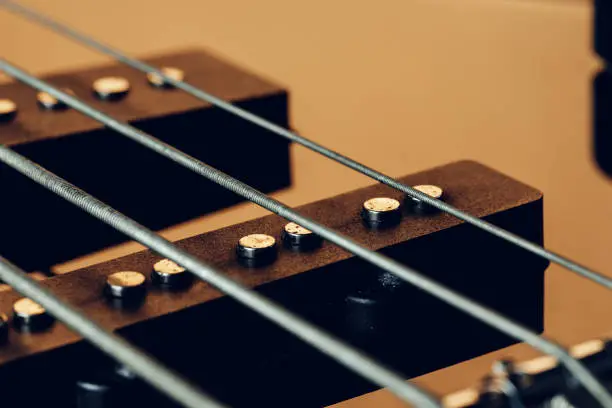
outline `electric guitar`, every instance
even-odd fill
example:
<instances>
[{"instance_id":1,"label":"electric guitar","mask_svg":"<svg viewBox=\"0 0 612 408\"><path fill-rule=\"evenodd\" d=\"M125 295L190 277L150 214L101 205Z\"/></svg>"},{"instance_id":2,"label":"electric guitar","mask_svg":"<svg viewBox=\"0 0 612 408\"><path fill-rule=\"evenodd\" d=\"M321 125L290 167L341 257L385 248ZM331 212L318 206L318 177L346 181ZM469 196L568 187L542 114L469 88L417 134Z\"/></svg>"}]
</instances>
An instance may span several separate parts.
<instances>
[{"instance_id":1,"label":"electric guitar","mask_svg":"<svg viewBox=\"0 0 612 408\"><path fill-rule=\"evenodd\" d=\"M3 203L6 215L0 254L10 260L0 270L8 285L0 287L1 332L6 339L0 349L0 374L8 406L105 406L226 404L230 406L319 406L333 404L386 386L402 400L424 406L523 403L537 390L539 405L575 390L591 404L605 404L605 347L584 354L573 349L569 360L546 357L547 367L537 372L505 365L482 388L439 399L427 388L400 382L526 340L540 350L559 354L563 350L532 336L544 330L544 272L552 261L587 279L579 282L610 288L610 278L569 258L544 249L543 204L541 192L496 170L473 161L457 161L395 179L324 147L290 127L287 89L199 48L138 59L101 65L43 76L41 81L9 60L2 60L0 68L20 81L0 86L2 184L12 194ZM283 196L295 181L292 151L300 145L382 182L291 208L265 195ZM156 231L214 212L238 205L254 207L251 201L276 214L196 234L171 245L141 225ZM55 265L124 240L126 235L152 248L66 272ZM77 324L62 324L69 315L53 313L59 301L92 320L111 342L115 332L132 346L105 347ZM3 2L9 8L106 53L115 51L14 2ZM41 287L55 295L49 303L38 298L37 285L18 277L19 268L33 272ZM554 371L552 383L535 375ZM586 364L588 376L574 365L579 360ZM133 346L147 353L138 361ZM153 373L151 364L161 364L160 375ZM372 147L386 147L372 140Z\"/></svg>"}]
</instances>

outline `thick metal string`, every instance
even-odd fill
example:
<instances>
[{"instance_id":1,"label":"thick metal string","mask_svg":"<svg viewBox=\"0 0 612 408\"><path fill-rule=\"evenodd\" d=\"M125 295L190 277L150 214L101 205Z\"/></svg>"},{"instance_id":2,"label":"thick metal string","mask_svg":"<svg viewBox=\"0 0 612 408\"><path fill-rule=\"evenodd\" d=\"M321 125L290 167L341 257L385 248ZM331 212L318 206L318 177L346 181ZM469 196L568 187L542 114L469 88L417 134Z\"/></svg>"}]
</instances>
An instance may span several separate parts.
<instances>
[{"instance_id":1,"label":"thick metal string","mask_svg":"<svg viewBox=\"0 0 612 408\"><path fill-rule=\"evenodd\" d=\"M43 306L46 310L73 330L78 333L102 351L127 367L140 377L186 407L197 408L207 407L216 408L222 408L226 406L215 401L161 364L120 337L106 330L92 321L72 306L62 301L48 290L27 276L27 273L0 256L0 278L20 293Z\"/></svg>"},{"instance_id":2,"label":"thick metal string","mask_svg":"<svg viewBox=\"0 0 612 408\"><path fill-rule=\"evenodd\" d=\"M259 313L345 366L380 386L387 388L404 401L419 407L442 407L438 399L419 387L406 381L398 374L376 362L375 360L285 309L280 305L231 279L165 239L56 175L34 163L5 146L0 146L0 160L58 195L159 254L172 260L203 280L209 283L249 308Z\"/></svg>"},{"instance_id":3,"label":"thick metal string","mask_svg":"<svg viewBox=\"0 0 612 408\"><path fill-rule=\"evenodd\" d=\"M161 77L168 83L196 97L287 139L305 147L373 179L405 193L483 230L563 267L577 274L593 281L607 288L612 290L612 279L587 267L501 228L458 209L442 200L435 199L378 171L295 133L219 98L203 90L182 81L171 78L156 68L136 59L132 58L117 50L71 28L43 14L14 1L0 0L0 5L11 11L27 18L56 32L92 48L138 70L148 73L155 73Z\"/></svg>"},{"instance_id":4,"label":"thick metal string","mask_svg":"<svg viewBox=\"0 0 612 408\"><path fill-rule=\"evenodd\" d=\"M543 352L555 356L585 387L603 406L612 408L612 398L604 387L580 362L571 357L565 349L551 341L540 337L536 333L491 309L474 301L390 258L362 246L345 236L293 210L282 203L152 136L113 118L7 62L0 58L0 70L34 88L48 93L75 109L133 140L272 212L307 228L323 238L328 240L368 262L433 295L443 301L519 340L527 343ZM121 222L117 222L113 216L109 220L111 225L152 249L185 259L179 260L169 257L219 288L212 280L209 268L203 269L204 265L156 235L142 232L144 228L122 215ZM47 180L50 173L38 167L35 173L30 166L34 164L5 147L0 150L0 159L38 182ZM280 306L266 310L266 304L245 303L261 313L279 313ZM291 327L298 328L307 322L300 322L298 327L294 327L295 322L290 319L276 320L285 328ZM53 188L63 181L53 174L54 181L41 184L54 191L59 191ZM238 299L245 295L242 291L235 292L235 287L229 287ZM80 200L72 200L72 194L61 195L72 202L79 204ZM98 210L89 212L97 216ZM160 246L165 252L158 250L156 246ZM198 267L194 271L190 266ZM217 280L222 277L215 274ZM76 188L68 184L72 190ZM81 207L89 210L86 205ZM96 206L104 204L97 202ZM300 336L305 340L309 338ZM247 292L251 296L256 296Z\"/></svg>"}]
</instances>

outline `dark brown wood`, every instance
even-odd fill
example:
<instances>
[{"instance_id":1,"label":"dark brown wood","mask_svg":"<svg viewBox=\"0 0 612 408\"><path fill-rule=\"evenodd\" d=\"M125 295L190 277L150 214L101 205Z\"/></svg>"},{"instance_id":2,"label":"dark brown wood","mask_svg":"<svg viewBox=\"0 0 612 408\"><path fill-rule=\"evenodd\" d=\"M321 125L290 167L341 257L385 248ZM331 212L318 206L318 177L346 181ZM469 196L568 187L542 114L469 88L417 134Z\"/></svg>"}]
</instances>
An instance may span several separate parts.
<instances>
[{"instance_id":1,"label":"dark brown wood","mask_svg":"<svg viewBox=\"0 0 612 408\"><path fill-rule=\"evenodd\" d=\"M135 270L149 276L153 265L161 257L145 251L45 280L42 284L108 329L115 330L231 406L304 407L323 406L371 391L376 387L201 281L182 292L170 293L151 287L143 304L125 310L111 305L102 295L106 275L121 270ZM236 263L234 247L241 236L263 232L279 239L285 221L275 214L176 242L180 246L234 278L361 349L409 378L504 347L515 341L421 291L382 272L328 242L310 254L281 249L277 261L266 267L251 270ZM394 258L539 332L543 329L543 275L548 263L514 246L447 215L405 215L400 225L385 231L371 231L364 226L359 215L364 200L381 195L401 199L401 193L379 184L303 206L297 209L372 249ZM8 344L0 348L0 381L5 387L4 398L26 407L35 407L48 400L65 407L74 401L74 381L106 366L110 362L62 325L58 324L46 332L33 334L10 333ZM462 161L401 178L407 184L435 184L442 187L450 204L536 242L542 244L542 195L538 191L477 163ZM8 312L19 295L11 291L0 293L0 312ZM134 391L139 401L150 396L155 407L168 407L155 392ZM36 382L38 393L28 393L26 385ZM58 377L52 367L62 366L67 374Z\"/></svg>"},{"instance_id":2,"label":"dark brown wood","mask_svg":"<svg viewBox=\"0 0 612 408\"><path fill-rule=\"evenodd\" d=\"M0 141L155 230L168 227L243 201L240 197L204 179L161 156L114 132L76 111L43 111L36 104L36 91L21 83L0 85L0 98L10 98L18 104L19 112L15 122L0 125ZM120 63L113 63L91 68L44 76L45 80L61 88L69 88L86 103L122 121L126 121L201 160L265 192L275 191L290 185L290 165L288 141L178 90L160 89L149 85L144 74ZM45 270L51 266L123 241L122 236L5 166L0 166L0 176L5 196L11 198L0 203L0 212L12 215L3 224L4 233L0 239L3 255L29 270ZM283 88L237 67L201 50L187 50L144 59L153 66L175 66L184 70L188 82L284 127L288 127L288 94ZM92 82L102 76L122 76L130 81L131 89L126 98L115 102L100 101L93 95ZM37 248L37 258L30 257L30 248Z\"/></svg>"},{"instance_id":3,"label":"dark brown wood","mask_svg":"<svg viewBox=\"0 0 612 408\"><path fill-rule=\"evenodd\" d=\"M185 292L174 294L151 289L144 305L136 311L128 313L108 307L102 295L106 275L121 270L135 270L149 275L154 263L161 258L148 251L138 253L46 280L41 283L63 299L79 308L105 327L113 330L218 298L221 294L208 284L198 282ZM319 250L309 253L297 253L282 249L276 262L269 266L253 270L240 266L235 259L234 248L239 238L250 233L263 233L272 235L279 239L285 220L275 215L265 217L179 241L178 246L189 251L245 285L253 287L302 273L351 258L351 254L327 242ZM465 161L444 166L400 179L404 182L413 185L427 183L443 186L448 201L458 208L480 217L486 216L541 200L543 195L536 190L474 162ZM359 220L360 205L368 198L382 195L401 199L401 194L381 184L369 187L299 207L299 211L344 234L371 249L377 250L457 226L462 222L448 214L439 214L432 217L406 216L398 227L385 231L373 232L366 229ZM12 332L10 343L0 349L0 364L23 356L47 350L77 341L79 337L59 324L47 332L26 337ZM0 294L0 312L10 313L12 303L20 296L12 291Z\"/></svg>"},{"instance_id":4,"label":"dark brown wood","mask_svg":"<svg viewBox=\"0 0 612 408\"><path fill-rule=\"evenodd\" d=\"M177 114L209 107L208 103L197 99L187 93L176 90L164 90L150 86L147 82L145 74L119 63L113 63L98 66L42 76L42 79L58 87L71 89L76 96L92 106L122 121L134 122ZM286 91L282 87L226 62L203 50L192 49L156 55L143 59L154 66L171 66L178 67L185 71L185 80L195 86L206 90L220 98L234 103L276 95L285 95ZM71 109L64 112L50 112L39 109L36 102L37 91L23 84L12 82L0 86L0 96L14 101L18 106L18 115L15 121L1 126L0 143L10 146L25 144L103 129L100 123ZM92 88L93 81L104 76L120 76L129 80L132 88L127 97L121 101L112 103L102 101L93 95Z\"/></svg>"}]
</instances>

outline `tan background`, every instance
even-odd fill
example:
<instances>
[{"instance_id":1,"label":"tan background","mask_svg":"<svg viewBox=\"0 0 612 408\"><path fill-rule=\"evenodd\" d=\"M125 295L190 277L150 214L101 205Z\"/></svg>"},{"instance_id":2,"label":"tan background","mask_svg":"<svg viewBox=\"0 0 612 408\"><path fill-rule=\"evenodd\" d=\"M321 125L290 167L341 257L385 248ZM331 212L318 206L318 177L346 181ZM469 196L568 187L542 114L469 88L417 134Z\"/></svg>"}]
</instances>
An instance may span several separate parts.
<instances>
[{"instance_id":1,"label":"tan background","mask_svg":"<svg viewBox=\"0 0 612 408\"><path fill-rule=\"evenodd\" d=\"M612 185L599 174L590 158L590 80L597 63L590 51L591 7L588 1L472 0L295 1L269 0L228 2L204 0L104 0L31 0L23 1L134 55L196 45L205 46L239 64L289 87L292 93L292 121L295 127L310 137L385 172L397 176L458 159L474 158L541 189L545 195L546 246L611 275L610 245L612 241ZM554 266L549 269L546 291L546 333L567 344L612 330L608 314L612 301L609 293ZM101 56L0 11L0 55L38 74L107 60ZM276 196L293 206L369 184L369 180L299 147L293 147L295 187ZM442 393L471 384L496 356L490 355L428 375L418 381ZM165 232L171 238L183 237L264 214L263 210L247 204ZM381 391L340 405L344 407L400 406L387 392ZM129 245L64 266L60 270L136 250L138 245ZM518 345L502 352L523 357L534 353Z\"/></svg>"}]
</instances>

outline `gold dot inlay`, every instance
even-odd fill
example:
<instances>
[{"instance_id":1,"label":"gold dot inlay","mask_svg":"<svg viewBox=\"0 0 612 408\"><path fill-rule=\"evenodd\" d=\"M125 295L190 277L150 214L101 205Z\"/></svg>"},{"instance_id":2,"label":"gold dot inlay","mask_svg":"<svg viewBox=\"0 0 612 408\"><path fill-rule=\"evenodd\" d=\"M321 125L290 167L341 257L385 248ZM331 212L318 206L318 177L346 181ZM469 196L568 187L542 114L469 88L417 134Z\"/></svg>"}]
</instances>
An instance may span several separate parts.
<instances>
[{"instance_id":1,"label":"gold dot inlay","mask_svg":"<svg viewBox=\"0 0 612 408\"><path fill-rule=\"evenodd\" d=\"M145 282L145 277L142 273L133 271L122 271L111 274L107 277L107 281L109 285L114 286L129 287L133 287L141 285Z\"/></svg>"},{"instance_id":2,"label":"gold dot inlay","mask_svg":"<svg viewBox=\"0 0 612 408\"><path fill-rule=\"evenodd\" d=\"M15 302L13 306L14 312L19 315L24 316L32 316L44 314L46 311L42 306L32 300L28 298L22 298Z\"/></svg>"},{"instance_id":3,"label":"gold dot inlay","mask_svg":"<svg viewBox=\"0 0 612 408\"><path fill-rule=\"evenodd\" d=\"M291 223L286 224L284 228L287 233L295 234L300 235L305 235L312 234L312 231L309 230L293 222L289 222Z\"/></svg>"},{"instance_id":4,"label":"gold dot inlay","mask_svg":"<svg viewBox=\"0 0 612 408\"><path fill-rule=\"evenodd\" d=\"M442 196L443 192L443 191L440 187L433 185L418 185L413 187L415 189L423 193L428 195L433 198L438 199Z\"/></svg>"},{"instance_id":5,"label":"gold dot inlay","mask_svg":"<svg viewBox=\"0 0 612 408\"><path fill-rule=\"evenodd\" d=\"M185 76L184 71L178 68L174 67L162 67L160 70L163 74L177 81L183 81ZM165 80L158 74L150 71L147 75L147 80L152 84L156 86L161 86L166 84ZM166 85L171 85L170 83Z\"/></svg>"},{"instance_id":6,"label":"gold dot inlay","mask_svg":"<svg viewBox=\"0 0 612 408\"><path fill-rule=\"evenodd\" d=\"M271 236L264 234L253 234L242 237L239 241L239 244L244 247L258 249L272 247L275 243L275 238Z\"/></svg>"},{"instance_id":7,"label":"gold dot inlay","mask_svg":"<svg viewBox=\"0 0 612 408\"><path fill-rule=\"evenodd\" d=\"M0 99L0 115L9 114L14 112L17 110L17 106L12 100L6 99Z\"/></svg>"},{"instance_id":8,"label":"gold dot inlay","mask_svg":"<svg viewBox=\"0 0 612 408\"><path fill-rule=\"evenodd\" d=\"M130 89L130 85L128 80L122 77L105 77L97 79L93 84L93 87L96 92L106 95L110 95L122 93L126 92Z\"/></svg>"},{"instance_id":9,"label":"gold dot inlay","mask_svg":"<svg viewBox=\"0 0 612 408\"><path fill-rule=\"evenodd\" d=\"M363 205L366 210L380 212L387 212L396 210L400 207L400 203L396 200L391 198L385 197L377 197L365 201Z\"/></svg>"},{"instance_id":10,"label":"gold dot inlay","mask_svg":"<svg viewBox=\"0 0 612 408\"><path fill-rule=\"evenodd\" d=\"M178 274L184 272L186 269L177 264L173 261L168 259L163 259L154 264L154 270L159 273L164 274Z\"/></svg>"}]
</instances>

